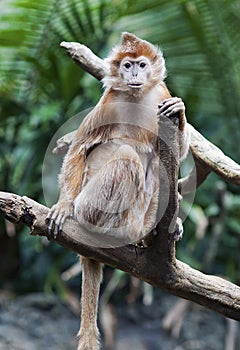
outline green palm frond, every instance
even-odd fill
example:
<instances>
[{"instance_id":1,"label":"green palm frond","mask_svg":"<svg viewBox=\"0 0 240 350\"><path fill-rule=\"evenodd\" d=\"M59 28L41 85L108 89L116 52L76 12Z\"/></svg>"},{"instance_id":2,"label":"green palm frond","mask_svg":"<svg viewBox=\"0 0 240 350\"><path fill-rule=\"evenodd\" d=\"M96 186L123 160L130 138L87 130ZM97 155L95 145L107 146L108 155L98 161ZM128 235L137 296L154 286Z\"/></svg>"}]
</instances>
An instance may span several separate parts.
<instances>
[{"instance_id":1,"label":"green palm frond","mask_svg":"<svg viewBox=\"0 0 240 350\"><path fill-rule=\"evenodd\" d=\"M66 1L62 0L44 0L40 2L34 2L30 0L16 0L10 2L1 16L0 35L0 94L5 96L10 94L15 96L19 100L25 100L29 98L37 100L51 96L51 86L46 86L46 81L52 80L52 85L59 83L59 76L61 69L67 69L73 63L64 58L62 52L60 53L58 46L61 41L80 41L91 47L98 52L106 42L106 38L111 31L112 23L115 19L123 5L118 1L110 2L110 0L81 1L73 0ZM74 69L74 76L81 76L80 70L76 68L69 68L71 74ZM116 3L112 10L110 3ZM64 61L64 68L60 66ZM59 91L65 90L60 87Z\"/></svg>"}]
</instances>

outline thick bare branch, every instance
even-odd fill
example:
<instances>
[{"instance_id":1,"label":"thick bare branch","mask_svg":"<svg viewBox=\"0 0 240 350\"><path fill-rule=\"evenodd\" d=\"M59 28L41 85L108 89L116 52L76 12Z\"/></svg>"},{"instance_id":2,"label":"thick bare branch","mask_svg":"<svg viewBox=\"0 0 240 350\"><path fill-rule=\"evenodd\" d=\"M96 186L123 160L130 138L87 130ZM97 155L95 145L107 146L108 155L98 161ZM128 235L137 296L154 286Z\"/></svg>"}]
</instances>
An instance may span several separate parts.
<instances>
[{"instance_id":1,"label":"thick bare branch","mask_svg":"<svg viewBox=\"0 0 240 350\"><path fill-rule=\"evenodd\" d=\"M214 145L204 137L189 124L189 127L191 131L191 150L194 156L199 162L203 162L203 167L206 167L215 172L221 177L225 180L231 183L235 184L240 185L240 165L224 154L218 147Z\"/></svg>"},{"instance_id":2,"label":"thick bare branch","mask_svg":"<svg viewBox=\"0 0 240 350\"><path fill-rule=\"evenodd\" d=\"M217 174L226 181L240 186L240 165L235 162L230 158L223 153L219 148L214 145L203 136L189 124L188 125L191 132L191 140L190 149L194 158L195 162L195 166L189 175L179 181L179 190L183 195L193 191L203 182L211 171L215 172Z\"/></svg>"},{"instance_id":3,"label":"thick bare branch","mask_svg":"<svg viewBox=\"0 0 240 350\"><path fill-rule=\"evenodd\" d=\"M64 246L69 248L77 253L94 259L111 266L127 272L157 287L165 290L173 294L198 303L236 320L240 320L240 288L230 282L215 276L209 276L202 273L177 260L172 264L160 263L159 257L161 256L162 246L154 242L149 248L140 248L130 245L114 248L103 248L91 246L87 246L84 242L89 242L89 235L79 234L79 224L73 220L69 219L64 227L64 232L56 238L56 242ZM48 236L45 220L49 209L27 197L21 197L10 193L0 192L0 209L6 218L14 223L18 223L22 222L30 227L32 235Z\"/></svg>"},{"instance_id":4,"label":"thick bare branch","mask_svg":"<svg viewBox=\"0 0 240 350\"><path fill-rule=\"evenodd\" d=\"M78 65L83 69L95 77L99 80L100 80L104 77L107 67L106 63L92 52L89 48L84 45L81 44L76 42L61 42L60 46L66 49L67 52L75 62Z\"/></svg>"},{"instance_id":5,"label":"thick bare branch","mask_svg":"<svg viewBox=\"0 0 240 350\"><path fill-rule=\"evenodd\" d=\"M199 160L193 155L195 165L191 171L186 177L179 179L178 184L179 192L183 195L193 192L200 186L211 172L211 168L205 165L205 163Z\"/></svg>"}]
</instances>

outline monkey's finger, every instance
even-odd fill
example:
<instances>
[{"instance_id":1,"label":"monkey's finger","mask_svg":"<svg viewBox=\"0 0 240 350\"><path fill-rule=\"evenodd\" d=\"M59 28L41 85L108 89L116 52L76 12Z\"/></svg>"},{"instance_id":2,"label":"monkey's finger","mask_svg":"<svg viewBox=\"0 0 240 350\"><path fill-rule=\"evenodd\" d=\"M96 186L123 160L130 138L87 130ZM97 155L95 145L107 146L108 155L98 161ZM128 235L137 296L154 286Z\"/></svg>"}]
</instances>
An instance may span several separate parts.
<instances>
[{"instance_id":1,"label":"monkey's finger","mask_svg":"<svg viewBox=\"0 0 240 350\"><path fill-rule=\"evenodd\" d=\"M163 103L158 106L159 108L159 114L164 114L166 110L167 111L170 108L176 105L182 104L182 108L185 108L183 101L179 98L175 97L177 98L172 98L167 100L166 102L164 99Z\"/></svg>"},{"instance_id":2,"label":"monkey's finger","mask_svg":"<svg viewBox=\"0 0 240 350\"><path fill-rule=\"evenodd\" d=\"M59 210L57 206L55 205L54 205L49 212L45 220L45 221L48 226L48 232L49 236L53 236L55 239L58 232L58 222Z\"/></svg>"},{"instance_id":3,"label":"monkey's finger","mask_svg":"<svg viewBox=\"0 0 240 350\"><path fill-rule=\"evenodd\" d=\"M61 233L63 230L63 226L66 219L66 216L63 214L62 213L59 217L58 224L58 233Z\"/></svg>"},{"instance_id":4,"label":"monkey's finger","mask_svg":"<svg viewBox=\"0 0 240 350\"><path fill-rule=\"evenodd\" d=\"M54 235L55 227L55 221L53 219L49 219L48 232L49 236Z\"/></svg>"},{"instance_id":5,"label":"monkey's finger","mask_svg":"<svg viewBox=\"0 0 240 350\"><path fill-rule=\"evenodd\" d=\"M65 212L59 212L57 217L56 220L57 230L56 235L57 237L57 234L62 232L63 230L63 226L66 220L66 219L70 217L70 215L64 211Z\"/></svg>"},{"instance_id":6,"label":"monkey's finger","mask_svg":"<svg viewBox=\"0 0 240 350\"><path fill-rule=\"evenodd\" d=\"M160 102L162 103L159 104L159 108L163 107L163 108L174 104L182 101L182 99L178 97L173 97L166 99Z\"/></svg>"},{"instance_id":7,"label":"monkey's finger","mask_svg":"<svg viewBox=\"0 0 240 350\"><path fill-rule=\"evenodd\" d=\"M168 110L166 109L173 107L171 106L182 104L183 107L184 105L184 104L182 100L178 98L173 98L175 99L172 99L161 105L159 105L159 109L162 113L164 110Z\"/></svg>"},{"instance_id":8,"label":"monkey's finger","mask_svg":"<svg viewBox=\"0 0 240 350\"><path fill-rule=\"evenodd\" d=\"M176 228L174 232L174 237L173 237L175 241L179 241L182 238L183 234L183 228L182 221L178 216L176 223Z\"/></svg>"},{"instance_id":9,"label":"monkey's finger","mask_svg":"<svg viewBox=\"0 0 240 350\"><path fill-rule=\"evenodd\" d=\"M179 112L184 112L185 108L183 103L182 101L177 103L176 103L172 105L168 106L168 108L160 108L159 113L160 111L160 114L168 117L169 116L175 114Z\"/></svg>"},{"instance_id":10,"label":"monkey's finger","mask_svg":"<svg viewBox=\"0 0 240 350\"><path fill-rule=\"evenodd\" d=\"M45 220L45 223L48 224L52 218L55 221L58 214L58 211L56 205L54 205L49 211L47 216Z\"/></svg>"},{"instance_id":11,"label":"monkey's finger","mask_svg":"<svg viewBox=\"0 0 240 350\"><path fill-rule=\"evenodd\" d=\"M45 223L48 225L49 224L52 217L52 210L49 210L49 212L45 220Z\"/></svg>"},{"instance_id":12,"label":"monkey's finger","mask_svg":"<svg viewBox=\"0 0 240 350\"><path fill-rule=\"evenodd\" d=\"M55 240L59 232L59 224L58 219L58 215L57 213L55 219L51 219L50 221L50 225L48 226L49 232L53 237Z\"/></svg>"},{"instance_id":13,"label":"monkey's finger","mask_svg":"<svg viewBox=\"0 0 240 350\"><path fill-rule=\"evenodd\" d=\"M178 192L178 200L179 204L183 199L183 196Z\"/></svg>"}]
</instances>

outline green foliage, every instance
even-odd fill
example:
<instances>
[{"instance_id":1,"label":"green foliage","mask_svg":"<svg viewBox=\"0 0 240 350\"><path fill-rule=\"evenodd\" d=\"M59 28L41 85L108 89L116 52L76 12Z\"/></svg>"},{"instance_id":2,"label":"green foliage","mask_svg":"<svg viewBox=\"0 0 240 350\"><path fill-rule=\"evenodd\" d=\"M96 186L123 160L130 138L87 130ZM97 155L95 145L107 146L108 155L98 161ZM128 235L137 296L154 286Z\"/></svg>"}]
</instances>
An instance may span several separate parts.
<instances>
[{"instance_id":1,"label":"green foliage","mask_svg":"<svg viewBox=\"0 0 240 350\"><path fill-rule=\"evenodd\" d=\"M173 94L181 96L186 103L189 121L234 159L240 160L238 142L240 135L239 121L240 107L239 15L240 6L238 0L177 0L173 1L163 0L136 1L130 0L68 0L43 0L39 2L30 0L11 0L1 4L0 43L0 189L30 196L43 202L41 178L43 158L51 137L62 123L78 112L95 104L101 93L100 84L79 69L58 46L61 41L78 41L90 47L93 51L101 56L105 56L109 50L118 40L121 31L129 31L161 46L165 55L169 74L167 83ZM198 191L189 218L185 224L185 238L178 246L178 256L196 267L207 269L202 257L206 258L209 245L214 243L213 237L217 236L217 247L208 270L227 275L235 281L240 269L240 263L238 258L240 225L239 220L239 204L240 189L232 186L225 187L222 203L218 201L217 177L211 175ZM18 239L20 262L16 290L59 289L59 272L71 261L66 262L71 254L62 249L48 245L40 238L26 236L20 227ZM207 219L208 225L201 239L194 234L203 216ZM0 235L3 239L2 247L8 240L2 223ZM3 254L1 259L9 259Z\"/></svg>"}]
</instances>

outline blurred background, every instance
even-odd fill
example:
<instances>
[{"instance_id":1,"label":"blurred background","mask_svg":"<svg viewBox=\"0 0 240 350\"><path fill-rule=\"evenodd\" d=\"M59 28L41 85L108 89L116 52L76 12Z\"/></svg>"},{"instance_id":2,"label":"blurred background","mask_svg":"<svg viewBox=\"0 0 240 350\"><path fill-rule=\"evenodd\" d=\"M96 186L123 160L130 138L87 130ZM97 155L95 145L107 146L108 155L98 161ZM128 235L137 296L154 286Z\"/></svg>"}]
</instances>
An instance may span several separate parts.
<instances>
[{"instance_id":1,"label":"blurred background","mask_svg":"<svg viewBox=\"0 0 240 350\"><path fill-rule=\"evenodd\" d=\"M62 124L79 112L95 105L102 93L102 87L99 82L76 66L59 45L60 41L76 41L86 45L102 58L106 57L112 46L118 43L122 31L128 31L161 47L167 63L168 75L166 82L172 94L181 97L186 105L188 122L235 161L240 163L240 30L240 0L150 0L146 1L120 0L1 0L0 33L0 190L26 195L45 205L42 187L42 166L46 150L53 135ZM140 335L155 331L169 341L170 333L175 337L172 343L163 345L159 339L149 336L141 348L122 336L126 348L132 346L138 349L197 349L230 350L237 346L236 325L213 313L212 328L206 326L206 310L182 305L178 313L177 328L173 321L167 326L163 321L173 306L179 307L179 301L133 279L121 272L105 267L105 281L102 288L102 326L109 346L104 348L121 349L121 345L111 345L111 338L115 335L116 324L124 326L129 322ZM34 300L28 304L51 311L57 297L71 314L78 314L78 302L80 286L80 269L77 263L76 254L40 237L31 237L27 228L20 225L16 227L0 217L0 311L7 300ZM197 191L190 212L188 201L182 202L182 210L189 213L184 225L184 238L177 246L177 255L179 259L206 273L221 275L235 283L240 284L240 188L226 183L212 173ZM3 315L10 315L11 306L0 315L0 349L4 349ZM227 347L227 332L235 334L233 347ZM203 316L192 322L186 319L192 316L193 312L200 312ZM186 332L195 321L197 335ZM55 349L73 349L71 344L65 346L62 341ZM78 320L73 327L73 335L77 332ZM215 329L216 335L215 343L210 339ZM29 349L38 349L37 340ZM141 328L145 321L148 327L146 332ZM185 325L179 325L179 319L185 319ZM153 310L162 310L153 317ZM15 345L10 349L22 349ZM203 334L198 322L204 327ZM112 329L109 336L106 329ZM26 343L22 348L28 349ZM18 307L15 311L18 316Z\"/></svg>"}]
</instances>

